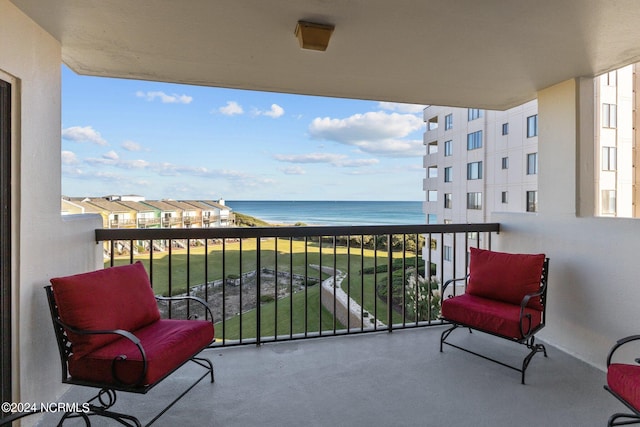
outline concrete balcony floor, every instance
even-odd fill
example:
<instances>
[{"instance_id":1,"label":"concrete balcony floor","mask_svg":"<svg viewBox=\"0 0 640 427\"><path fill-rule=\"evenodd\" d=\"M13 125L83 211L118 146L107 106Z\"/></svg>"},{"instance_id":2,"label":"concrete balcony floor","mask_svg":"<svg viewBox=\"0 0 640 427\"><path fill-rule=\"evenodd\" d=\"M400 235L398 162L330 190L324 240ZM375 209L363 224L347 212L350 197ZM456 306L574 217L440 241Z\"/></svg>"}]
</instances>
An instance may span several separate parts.
<instances>
[{"instance_id":1,"label":"concrete balcony floor","mask_svg":"<svg viewBox=\"0 0 640 427\"><path fill-rule=\"evenodd\" d=\"M213 361L216 371L216 381L212 384L205 379L153 425L158 426L214 426L227 427L268 426L448 426L492 427L499 426L539 427L544 426L604 426L612 413L626 409L604 390L605 373L547 344L548 358L539 353L533 359L527 372L527 385L520 385L520 373L450 347L439 353L439 338L442 326L398 331L265 344L260 347L248 346L206 350L201 354ZM145 396L120 393L113 410L130 413L146 423L182 390L201 368L191 363L175 373ZM484 334L457 330L451 337L453 341L469 346L517 365L526 352L524 347ZM72 387L60 401L65 402L84 402L93 390L81 387ZM47 414L38 426L51 426L57 424L60 414ZM93 425L108 426L116 423L94 418ZM85 425L79 419L64 425Z\"/></svg>"}]
</instances>

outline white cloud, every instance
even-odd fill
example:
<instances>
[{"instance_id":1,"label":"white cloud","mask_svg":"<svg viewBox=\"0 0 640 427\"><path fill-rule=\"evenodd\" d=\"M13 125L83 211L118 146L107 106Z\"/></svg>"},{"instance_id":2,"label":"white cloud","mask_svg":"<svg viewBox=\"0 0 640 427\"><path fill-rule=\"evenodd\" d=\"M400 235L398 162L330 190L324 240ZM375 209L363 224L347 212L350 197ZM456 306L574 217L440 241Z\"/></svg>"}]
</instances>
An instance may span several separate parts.
<instances>
[{"instance_id":1,"label":"white cloud","mask_svg":"<svg viewBox=\"0 0 640 427\"><path fill-rule=\"evenodd\" d=\"M78 160L76 154L70 151L62 151L61 154L61 160L62 164L66 165L70 165L77 164Z\"/></svg>"},{"instance_id":2,"label":"white cloud","mask_svg":"<svg viewBox=\"0 0 640 427\"><path fill-rule=\"evenodd\" d=\"M410 104L399 103L385 102L380 102L378 105L381 109L393 111L397 111L401 113L406 113L415 114L422 113L426 105Z\"/></svg>"},{"instance_id":3,"label":"white cloud","mask_svg":"<svg viewBox=\"0 0 640 427\"><path fill-rule=\"evenodd\" d=\"M284 113L284 109L280 106L276 104L272 104L270 110L262 112L261 114L269 117L276 118L277 118L281 117Z\"/></svg>"},{"instance_id":4,"label":"white cloud","mask_svg":"<svg viewBox=\"0 0 640 427\"><path fill-rule=\"evenodd\" d=\"M345 158L347 156L343 155L326 153L308 153L310 154L291 155L279 154L274 155L275 159L283 162L296 163L332 163L332 164Z\"/></svg>"},{"instance_id":5,"label":"white cloud","mask_svg":"<svg viewBox=\"0 0 640 427\"><path fill-rule=\"evenodd\" d=\"M76 168L67 166L63 166L62 169L62 175L66 177L75 178L84 178L85 174L85 172L80 168Z\"/></svg>"},{"instance_id":6,"label":"white cloud","mask_svg":"<svg viewBox=\"0 0 640 427\"><path fill-rule=\"evenodd\" d=\"M226 115L230 116L242 114L244 113L242 106L235 101L228 101L225 107L220 107L218 111L223 114Z\"/></svg>"},{"instance_id":7,"label":"white cloud","mask_svg":"<svg viewBox=\"0 0 640 427\"><path fill-rule=\"evenodd\" d=\"M306 172L302 167L298 166L290 166L292 167L281 168L280 171L285 174L288 175L302 175L306 174Z\"/></svg>"},{"instance_id":8,"label":"white cloud","mask_svg":"<svg viewBox=\"0 0 640 427\"><path fill-rule=\"evenodd\" d=\"M107 141L103 139L99 132L95 130L90 126L80 127L82 126L74 126L62 130L62 138L66 140L77 142L88 142L103 146L108 145Z\"/></svg>"},{"instance_id":9,"label":"white cloud","mask_svg":"<svg viewBox=\"0 0 640 427\"><path fill-rule=\"evenodd\" d=\"M164 92L160 91L151 91L147 92L139 91L135 93L137 97L144 98L148 101L153 101L157 98L161 100L162 103L172 103L187 104L191 103L193 99L191 96L174 94L169 95Z\"/></svg>"},{"instance_id":10,"label":"white cloud","mask_svg":"<svg viewBox=\"0 0 640 427\"><path fill-rule=\"evenodd\" d=\"M303 164L320 163L330 164L337 167L364 167L373 165L380 162L376 159L348 159L346 155L326 153L308 153L310 154L292 155L278 154L273 156L275 159L283 162Z\"/></svg>"},{"instance_id":11,"label":"white cloud","mask_svg":"<svg viewBox=\"0 0 640 427\"><path fill-rule=\"evenodd\" d=\"M379 163L379 159L353 159L349 160L346 160L338 162L337 162L336 166L345 167L351 167L355 168L358 167L371 166Z\"/></svg>"},{"instance_id":12,"label":"white cloud","mask_svg":"<svg viewBox=\"0 0 640 427\"><path fill-rule=\"evenodd\" d=\"M134 160L122 162L127 168L139 169L143 169L149 167L150 163L149 162L144 160L138 159L139 160Z\"/></svg>"},{"instance_id":13,"label":"white cloud","mask_svg":"<svg viewBox=\"0 0 640 427\"><path fill-rule=\"evenodd\" d=\"M423 119L411 114L386 113L381 111L354 115L344 119L334 119L327 117L314 119L309 127L310 136L316 139L329 140L356 147L363 152L377 154L392 157L410 157L423 155L422 142L417 140L402 140L408 135L424 127Z\"/></svg>"},{"instance_id":14,"label":"white cloud","mask_svg":"<svg viewBox=\"0 0 640 427\"><path fill-rule=\"evenodd\" d=\"M102 155L104 156L101 156L105 159L114 160L118 160L119 158L118 154L114 151L112 150Z\"/></svg>"},{"instance_id":15,"label":"white cloud","mask_svg":"<svg viewBox=\"0 0 640 427\"><path fill-rule=\"evenodd\" d=\"M121 147L127 151L135 152L140 151L142 150L142 146L139 144L133 141L127 140L128 141L124 141L121 145Z\"/></svg>"},{"instance_id":16,"label":"white cloud","mask_svg":"<svg viewBox=\"0 0 640 427\"><path fill-rule=\"evenodd\" d=\"M118 155L113 151L106 153L100 158L89 158L85 160L86 163L95 166L112 166L116 168L129 170L134 169L144 169L150 167L151 165L148 161L139 159L140 160L126 160L120 159Z\"/></svg>"}]
</instances>

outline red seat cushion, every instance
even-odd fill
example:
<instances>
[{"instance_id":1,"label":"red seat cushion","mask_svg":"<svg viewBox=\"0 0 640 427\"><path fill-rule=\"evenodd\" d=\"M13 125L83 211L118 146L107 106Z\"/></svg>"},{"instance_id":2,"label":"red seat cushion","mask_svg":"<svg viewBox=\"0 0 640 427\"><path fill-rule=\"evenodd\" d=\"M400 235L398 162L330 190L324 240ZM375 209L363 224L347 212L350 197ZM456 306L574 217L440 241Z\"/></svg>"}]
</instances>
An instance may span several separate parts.
<instances>
[{"instance_id":1,"label":"red seat cushion","mask_svg":"<svg viewBox=\"0 0 640 427\"><path fill-rule=\"evenodd\" d=\"M119 329L133 331L160 319L160 315L147 273L142 263L138 262L134 264L109 268L92 272L51 279L53 293L61 320L71 327L84 330L110 330ZM74 334L66 331L72 344L74 356L81 357L117 339L118 335L84 335Z\"/></svg>"},{"instance_id":2,"label":"red seat cushion","mask_svg":"<svg viewBox=\"0 0 640 427\"><path fill-rule=\"evenodd\" d=\"M132 332L140 340L146 354L148 366L146 375L139 385L153 384L162 378L199 352L213 341L214 329L211 321L195 320L163 319ZM135 384L139 379L143 368L142 357L137 347L130 340L116 336L116 340L79 358L74 354L69 361L69 373L74 380L80 380L110 384L115 384L111 369L113 359L120 355L126 355L126 360L117 362L116 374L120 381L126 384Z\"/></svg>"},{"instance_id":3,"label":"red seat cushion","mask_svg":"<svg viewBox=\"0 0 640 427\"><path fill-rule=\"evenodd\" d=\"M518 340L523 338L521 333L519 320L520 306L512 304L467 294L445 299L442 303L441 311L443 318L450 321ZM527 307L524 314L531 314L532 321L531 330L542 324L542 311ZM523 326L526 334L529 326L525 318Z\"/></svg>"},{"instance_id":4,"label":"red seat cushion","mask_svg":"<svg viewBox=\"0 0 640 427\"><path fill-rule=\"evenodd\" d=\"M640 365L620 364L612 364L608 367L607 376L607 382L610 388L638 411L640 411Z\"/></svg>"},{"instance_id":5,"label":"red seat cushion","mask_svg":"<svg viewBox=\"0 0 640 427\"><path fill-rule=\"evenodd\" d=\"M470 252L469 279L467 289L467 293L477 296L514 304L520 304L525 295L539 291L545 256L544 254L511 254L480 249L471 247ZM528 305L534 308L541 309L540 297L535 297L530 300Z\"/></svg>"}]
</instances>

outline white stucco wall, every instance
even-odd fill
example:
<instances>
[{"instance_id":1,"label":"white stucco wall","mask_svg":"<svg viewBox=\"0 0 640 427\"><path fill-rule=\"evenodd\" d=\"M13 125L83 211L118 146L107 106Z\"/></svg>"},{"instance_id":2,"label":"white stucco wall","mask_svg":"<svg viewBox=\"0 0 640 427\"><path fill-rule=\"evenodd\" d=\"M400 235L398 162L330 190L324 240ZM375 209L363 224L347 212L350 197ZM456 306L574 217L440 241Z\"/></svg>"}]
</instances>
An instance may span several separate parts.
<instances>
[{"instance_id":1,"label":"white stucco wall","mask_svg":"<svg viewBox=\"0 0 640 427\"><path fill-rule=\"evenodd\" d=\"M594 217L593 140L593 103L592 80L570 80L539 92L539 214L493 214L491 220L500 222L502 231L495 240L494 249L515 252L545 253L550 257L548 310L547 327L542 331L541 338L594 365L604 369L607 353L614 342L621 337L639 333L638 315L640 295L637 267L640 250L640 220L632 219Z\"/></svg>"},{"instance_id":2,"label":"white stucco wall","mask_svg":"<svg viewBox=\"0 0 640 427\"><path fill-rule=\"evenodd\" d=\"M92 270L99 266L101 259L99 255L100 246L94 243L93 230L101 226L101 220L95 216L67 217L63 220L60 212L61 176L60 155L61 105L60 83L61 51L59 43L25 16L7 0L0 0L0 72L12 78L16 102L13 106L14 118L12 125L13 140L12 197L12 273L14 297L12 319L14 334L13 364L14 401L29 402L54 402L64 389L60 382L60 364L43 287L51 277ZM27 420L24 425L30 425L34 420Z\"/></svg>"}]
</instances>

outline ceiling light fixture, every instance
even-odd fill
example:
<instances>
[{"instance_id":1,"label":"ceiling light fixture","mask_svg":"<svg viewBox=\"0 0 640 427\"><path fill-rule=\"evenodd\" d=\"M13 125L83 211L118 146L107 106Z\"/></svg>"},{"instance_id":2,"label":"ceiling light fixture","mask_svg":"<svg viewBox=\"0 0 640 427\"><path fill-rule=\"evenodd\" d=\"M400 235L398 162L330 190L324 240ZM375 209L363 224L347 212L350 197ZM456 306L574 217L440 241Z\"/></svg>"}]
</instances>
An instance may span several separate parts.
<instances>
[{"instance_id":1,"label":"ceiling light fixture","mask_svg":"<svg viewBox=\"0 0 640 427\"><path fill-rule=\"evenodd\" d=\"M320 51L324 51L326 50L331 36L334 29L333 25L320 24L303 21L298 21L295 30L295 34L298 39L301 48Z\"/></svg>"}]
</instances>

